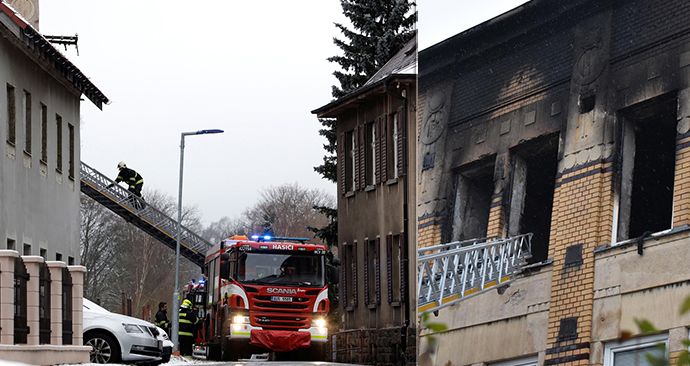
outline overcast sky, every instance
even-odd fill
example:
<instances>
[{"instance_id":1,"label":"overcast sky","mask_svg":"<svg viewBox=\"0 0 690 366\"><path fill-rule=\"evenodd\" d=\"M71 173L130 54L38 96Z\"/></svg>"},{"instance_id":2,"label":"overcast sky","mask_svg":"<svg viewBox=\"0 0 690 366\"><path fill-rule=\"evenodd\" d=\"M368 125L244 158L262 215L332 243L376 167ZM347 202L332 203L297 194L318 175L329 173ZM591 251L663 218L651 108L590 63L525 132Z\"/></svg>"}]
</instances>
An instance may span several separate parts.
<instances>
[{"instance_id":1,"label":"overcast sky","mask_svg":"<svg viewBox=\"0 0 690 366\"><path fill-rule=\"evenodd\" d=\"M224 216L236 217L256 201L259 189L272 185L297 182L303 186L320 188L335 194L335 185L322 179L312 169L322 161L324 140L316 133L321 126L310 111L331 101L332 73L336 66L324 60L338 52L331 39L338 34L332 22L344 20L338 0L266 1L193 1L72 0L44 1L40 4L40 32L52 35L79 35L79 57L73 49L65 53L113 102L100 111L88 101L82 102L81 157L83 161L113 178L117 175L116 165L121 159L145 178L144 188L154 188L177 198L180 132L216 128L226 130L222 135L195 136L186 138L183 202L198 206L205 225Z\"/></svg>"},{"instance_id":2,"label":"overcast sky","mask_svg":"<svg viewBox=\"0 0 690 366\"><path fill-rule=\"evenodd\" d=\"M345 22L338 0L201 1L157 0L138 1L46 0L40 2L40 31L52 35L79 35L79 57L72 48L64 53L113 101L101 111L86 100L82 105L81 152L83 161L113 178L117 175L116 165L121 159L145 178L145 189L155 188L173 197L177 196L180 132L214 128L225 129L222 135L193 136L186 139L185 159L184 204L198 206L205 225L224 216L236 217L256 201L260 189L268 186L297 182L306 187L316 187L335 194L335 185L322 179L312 168L321 163L323 139L316 133L320 126L310 111L329 102L331 86L335 81L331 74L337 66L324 59L340 52L332 43L332 38L339 35L332 22ZM419 0L419 41L422 49L517 6L524 1L496 0L482 2L445 0Z\"/></svg>"}]
</instances>

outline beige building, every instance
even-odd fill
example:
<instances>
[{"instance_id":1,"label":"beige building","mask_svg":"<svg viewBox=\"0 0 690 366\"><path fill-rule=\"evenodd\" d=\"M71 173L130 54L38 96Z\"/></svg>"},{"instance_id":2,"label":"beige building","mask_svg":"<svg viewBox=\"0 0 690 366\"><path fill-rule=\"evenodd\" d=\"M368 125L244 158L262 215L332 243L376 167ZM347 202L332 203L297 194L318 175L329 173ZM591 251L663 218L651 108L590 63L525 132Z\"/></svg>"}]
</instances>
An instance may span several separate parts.
<instances>
[{"instance_id":1,"label":"beige building","mask_svg":"<svg viewBox=\"0 0 690 366\"><path fill-rule=\"evenodd\" d=\"M690 293L690 147L690 7L685 1L657 0L606 1L535 0L420 52L418 115L421 127L418 155L419 166L417 221L421 246L480 237L509 237L532 232L532 256L509 286L487 291L440 310L430 320L448 325L448 330L433 334L438 342L429 344L430 330L422 330L421 359L439 365L647 365L645 353L654 352L656 343L664 342L671 360L688 348L680 342L688 337L690 314L679 315L680 304ZM652 335L642 335L634 319L649 319L659 330Z\"/></svg>"},{"instance_id":2,"label":"beige building","mask_svg":"<svg viewBox=\"0 0 690 366\"><path fill-rule=\"evenodd\" d=\"M2 1L0 5L0 145L0 289L0 360L21 362L38 365L88 362L90 348L82 345L82 304L84 267L79 266L79 163L80 99L83 94L99 108L109 101L92 82L38 32L38 0Z\"/></svg>"}]
</instances>

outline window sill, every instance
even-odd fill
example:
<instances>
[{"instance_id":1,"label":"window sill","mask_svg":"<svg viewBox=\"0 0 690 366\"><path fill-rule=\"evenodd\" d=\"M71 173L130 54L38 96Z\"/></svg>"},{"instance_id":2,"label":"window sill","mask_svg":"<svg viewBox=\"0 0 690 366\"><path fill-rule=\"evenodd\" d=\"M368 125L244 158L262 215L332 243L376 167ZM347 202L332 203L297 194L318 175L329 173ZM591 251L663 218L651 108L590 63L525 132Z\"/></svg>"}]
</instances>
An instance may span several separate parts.
<instances>
[{"instance_id":1,"label":"window sill","mask_svg":"<svg viewBox=\"0 0 690 366\"><path fill-rule=\"evenodd\" d=\"M9 140L6 140L6 143L11 146L14 147L16 147L15 143Z\"/></svg>"},{"instance_id":2,"label":"window sill","mask_svg":"<svg viewBox=\"0 0 690 366\"><path fill-rule=\"evenodd\" d=\"M394 301L390 303L391 307L392 307L396 308L401 307L401 302L399 301Z\"/></svg>"},{"instance_id":3,"label":"window sill","mask_svg":"<svg viewBox=\"0 0 690 366\"><path fill-rule=\"evenodd\" d=\"M47 162L44 160L42 159L39 161L41 165L46 166L47 166Z\"/></svg>"},{"instance_id":4,"label":"window sill","mask_svg":"<svg viewBox=\"0 0 690 366\"><path fill-rule=\"evenodd\" d=\"M398 183L398 179L396 178L392 178L392 179L387 180L385 184L389 186L392 185L396 184Z\"/></svg>"},{"instance_id":5,"label":"window sill","mask_svg":"<svg viewBox=\"0 0 690 366\"><path fill-rule=\"evenodd\" d=\"M68 175L69 180L74 181L75 181L75 177L70 175L69 177Z\"/></svg>"},{"instance_id":6,"label":"window sill","mask_svg":"<svg viewBox=\"0 0 690 366\"><path fill-rule=\"evenodd\" d=\"M350 191L346 193L345 192L345 197L348 198L353 197L355 196L355 192L354 191Z\"/></svg>"},{"instance_id":7,"label":"window sill","mask_svg":"<svg viewBox=\"0 0 690 366\"><path fill-rule=\"evenodd\" d=\"M62 170L61 170L57 168L55 170L57 174L61 175L63 174Z\"/></svg>"},{"instance_id":8,"label":"window sill","mask_svg":"<svg viewBox=\"0 0 690 366\"><path fill-rule=\"evenodd\" d=\"M353 312L354 311L354 307L353 305L349 305L344 309L349 312Z\"/></svg>"},{"instance_id":9,"label":"window sill","mask_svg":"<svg viewBox=\"0 0 690 366\"><path fill-rule=\"evenodd\" d=\"M24 155L30 158L31 156L32 158L32 156L31 152L29 152L25 150L23 150Z\"/></svg>"},{"instance_id":10,"label":"window sill","mask_svg":"<svg viewBox=\"0 0 690 366\"><path fill-rule=\"evenodd\" d=\"M378 306L378 305L374 303L375 304L369 304L368 303L367 308L371 310L375 310Z\"/></svg>"},{"instance_id":11,"label":"window sill","mask_svg":"<svg viewBox=\"0 0 690 366\"><path fill-rule=\"evenodd\" d=\"M376 188L376 186L374 185L369 185L365 187L365 192L370 192L375 190Z\"/></svg>"}]
</instances>

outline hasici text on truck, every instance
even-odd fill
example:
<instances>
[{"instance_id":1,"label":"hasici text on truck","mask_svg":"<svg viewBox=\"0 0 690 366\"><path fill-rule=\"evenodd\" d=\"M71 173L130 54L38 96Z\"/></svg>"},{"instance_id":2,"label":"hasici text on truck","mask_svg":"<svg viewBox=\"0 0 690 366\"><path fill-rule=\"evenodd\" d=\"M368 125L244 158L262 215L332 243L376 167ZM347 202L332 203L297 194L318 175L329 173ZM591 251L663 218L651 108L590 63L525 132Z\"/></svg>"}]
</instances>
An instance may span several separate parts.
<instances>
[{"instance_id":1,"label":"hasici text on truck","mask_svg":"<svg viewBox=\"0 0 690 366\"><path fill-rule=\"evenodd\" d=\"M195 353L205 353L209 359L233 360L250 357L252 353L276 352L280 353L306 349L312 354L323 354L328 335L327 316L330 306L328 291L329 279L336 283L338 275L334 267L327 266L325 260L327 249L324 245L304 244L305 239L275 238L268 236L253 236L251 240L241 237L233 237L220 243L209 250L206 260L206 320L199 338L204 340L195 346Z\"/></svg>"}]
</instances>

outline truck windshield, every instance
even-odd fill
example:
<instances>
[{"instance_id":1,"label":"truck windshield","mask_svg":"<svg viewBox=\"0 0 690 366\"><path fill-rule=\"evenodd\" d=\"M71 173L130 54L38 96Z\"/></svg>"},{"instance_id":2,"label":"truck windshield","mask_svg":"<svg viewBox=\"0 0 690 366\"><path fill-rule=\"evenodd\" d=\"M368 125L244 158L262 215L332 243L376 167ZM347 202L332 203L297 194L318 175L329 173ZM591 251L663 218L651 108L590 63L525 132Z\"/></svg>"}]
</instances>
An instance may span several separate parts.
<instances>
[{"instance_id":1,"label":"truck windshield","mask_svg":"<svg viewBox=\"0 0 690 366\"><path fill-rule=\"evenodd\" d=\"M323 264L323 256L310 254L253 253L241 253L238 258L237 265L237 280L242 283L266 284L277 285L316 286L320 287L324 285Z\"/></svg>"}]
</instances>

